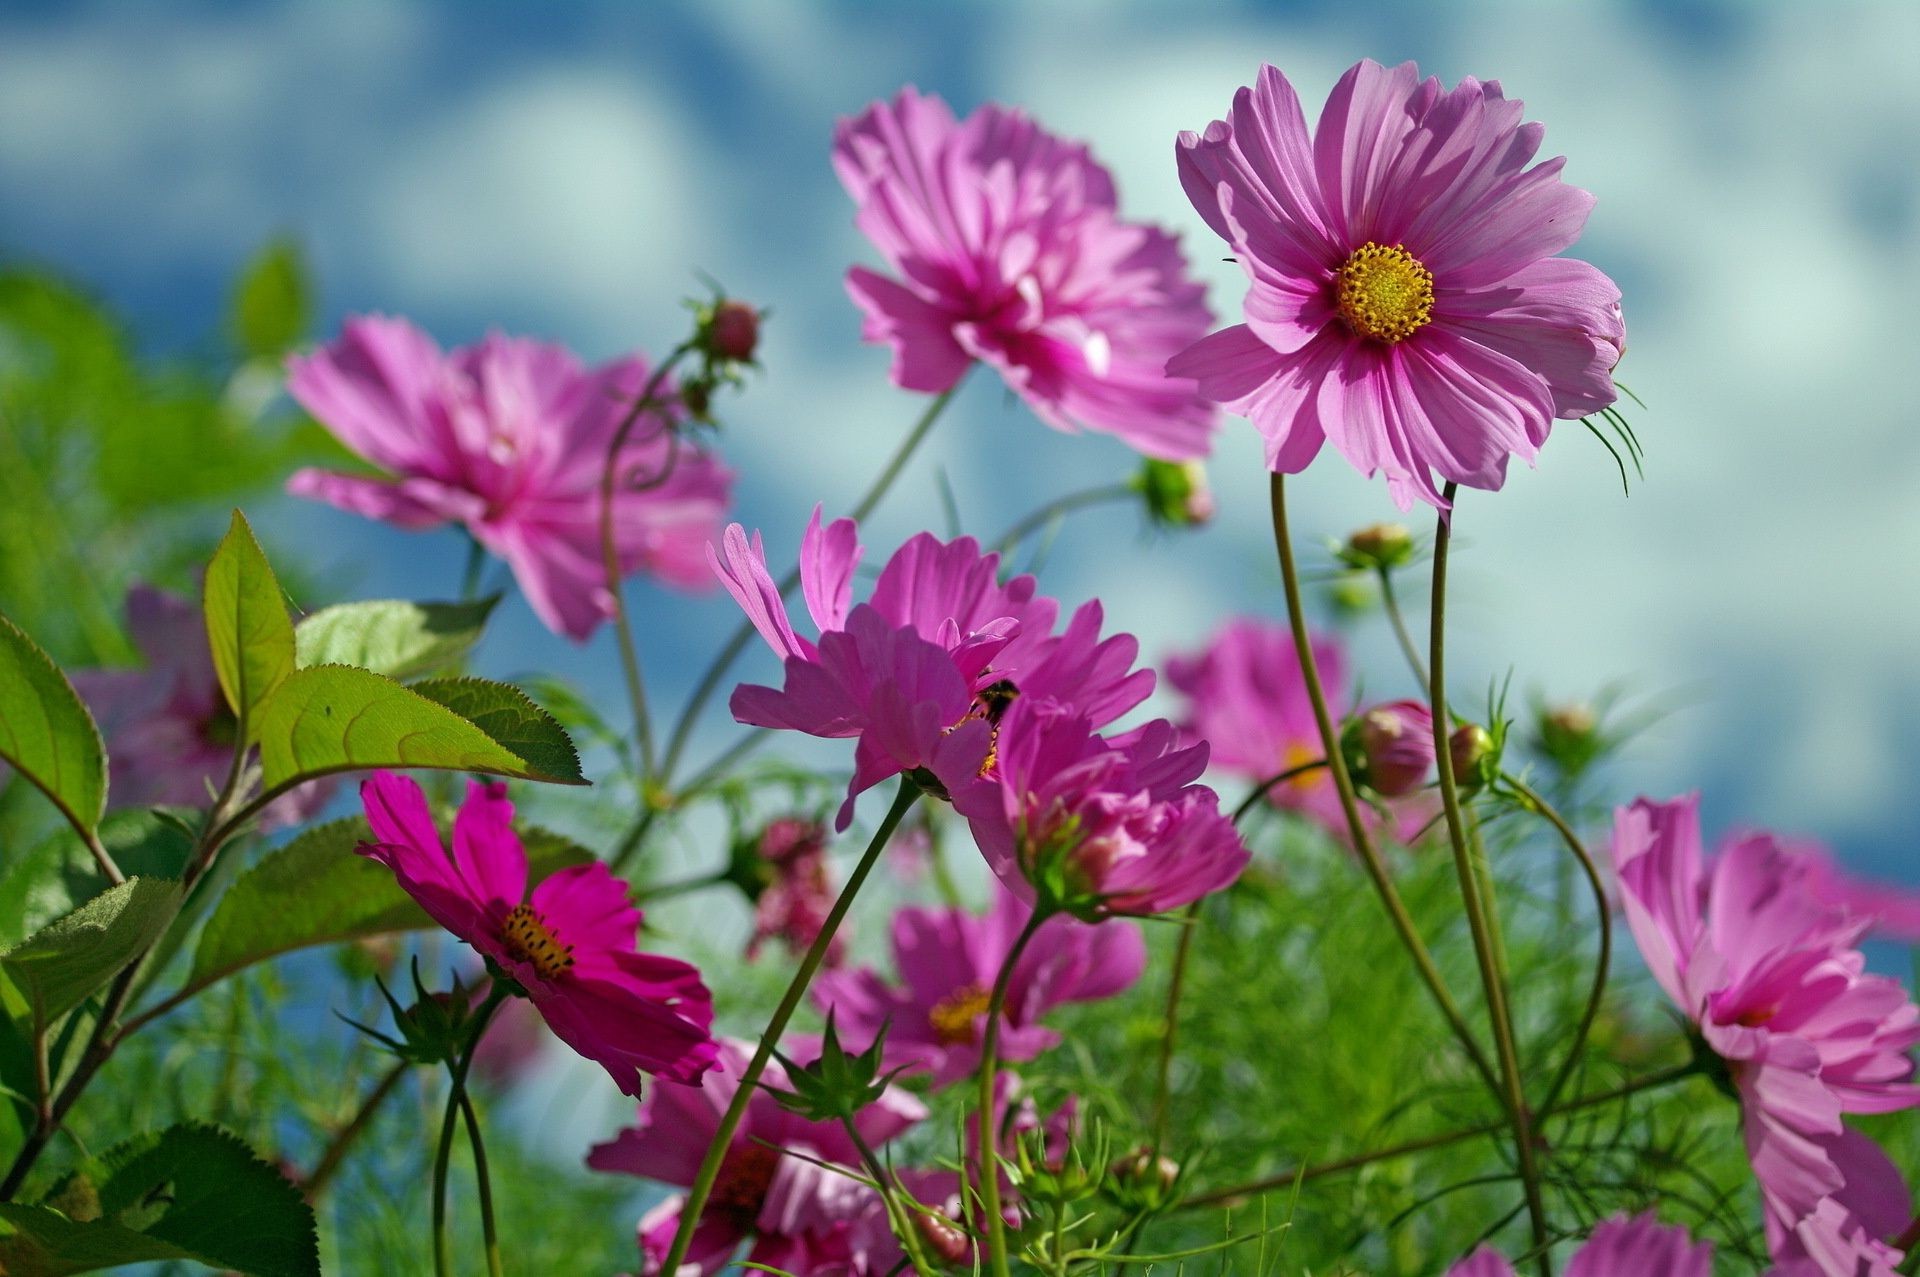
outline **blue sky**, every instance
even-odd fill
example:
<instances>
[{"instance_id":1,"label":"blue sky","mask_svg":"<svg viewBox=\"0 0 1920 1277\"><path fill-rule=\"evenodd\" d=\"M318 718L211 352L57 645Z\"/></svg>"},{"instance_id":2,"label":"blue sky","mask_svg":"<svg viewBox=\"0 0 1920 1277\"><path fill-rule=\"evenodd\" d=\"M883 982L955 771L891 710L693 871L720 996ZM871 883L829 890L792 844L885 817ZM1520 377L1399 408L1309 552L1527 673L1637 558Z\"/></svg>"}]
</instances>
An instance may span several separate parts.
<instances>
[{"instance_id":1,"label":"blue sky","mask_svg":"<svg viewBox=\"0 0 1920 1277\"><path fill-rule=\"evenodd\" d=\"M1360 55L1501 79L1600 202L1580 248L1625 288L1631 351L1620 374L1650 405L1636 415L1649 475L1623 500L1608 456L1574 425L1562 427L1535 473L1519 468L1504 493L1463 502L1453 633L1459 695L1512 667L1518 687L1574 695L1616 680L1682 706L1643 741L1625 778L1656 793L1704 785L1713 824L1769 824L1826 837L1858 863L1910 877L1920 650L1920 437L1908 406L1909 318L1920 277L1913 156L1920 153L1920 10L1910 6L1697 4L1386 6L791 5L9 5L0 26L0 252L46 260L99 288L155 346L189 346L210 328L235 265L268 234L296 233L316 264L328 326L362 309L408 313L450 343L495 327L565 340L593 358L674 340L697 266L775 310L762 377L732 411L724 449L741 470L740 515L787 555L813 502L847 505L919 404L885 384L886 354L862 345L839 276L866 251L826 160L833 120L910 81L968 108L988 98L1025 105L1057 131L1086 138L1115 170L1127 205L1184 233L1225 317L1238 310L1240 283L1180 194L1171 159L1173 134L1215 118L1263 59L1279 64L1312 103ZM1277 613L1256 440L1237 419L1225 428L1215 468L1223 518L1202 536L1149 542L1117 511L1075 523L1050 561L1046 587L1072 601L1099 593L1154 654L1199 640L1234 606ZM977 379L870 533L895 542L927 519L936 465L948 473L972 530L989 533L1052 494L1122 476L1131 458L1113 441L1047 432ZM461 551L450 536L427 542L285 501L260 515L268 540L308 548L358 593L432 595L452 590ZM669 703L734 617L720 597L685 601L639 589L650 664ZM610 647L551 641L516 603L487 655L497 672L549 665L613 700L620 692ZM1380 485L1360 482L1328 455L1297 488L1303 535L1333 535L1393 513ZM1389 648L1375 627L1360 640L1380 692L1398 689Z\"/></svg>"}]
</instances>

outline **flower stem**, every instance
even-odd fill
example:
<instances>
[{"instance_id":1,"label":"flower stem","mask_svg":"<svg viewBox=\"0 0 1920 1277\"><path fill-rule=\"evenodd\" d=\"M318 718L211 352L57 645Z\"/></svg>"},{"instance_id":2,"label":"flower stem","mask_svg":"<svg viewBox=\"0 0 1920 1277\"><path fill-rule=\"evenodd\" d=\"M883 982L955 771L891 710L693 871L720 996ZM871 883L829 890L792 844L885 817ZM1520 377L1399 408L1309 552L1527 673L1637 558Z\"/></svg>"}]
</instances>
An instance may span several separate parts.
<instances>
[{"instance_id":1,"label":"flower stem","mask_svg":"<svg viewBox=\"0 0 1920 1277\"><path fill-rule=\"evenodd\" d=\"M1419 975L1471 1063L1490 1086L1496 1085L1495 1075L1447 988L1368 833L1339 745L1337 729L1330 716L1313 653L1300 596L1298 577L1287 524L1283 475L1270 474L1270 498L1274 535L1293 635L1303 677L1325 752L1324 762L1332 775L1352 842L1398 936L1409 953Z\"/></svg>"},{"instance_id":2,"label":"flower stem","mask_svg":"<svg viewBox=\"0 0 1920 1277\"><path fill-rule=\"evenodd\" d=\"M459 1097L459 1107L464 1120L474 1161L485 1251L488 1265L489 1277L502 1277L501 1257L486 1155L477 1117L470 1097L462 1087Z\"/></svg>"},{"instance_id":3,"label":"flower stem","mask_svg":"<svg viewBox=\"0 0 1920 1277\"><path fill-rule=\"evenodd\" d=\"M623 580L615 537L613 510L620 455L641 415L662 405L657 394L671 371L694 347L690 339L675 347L654 370L641 393L617 427L609 445L601 476L598 527L603 571L612 606L619 650L634 713L635 732L641 749L643 783L655 773L655 756L653 735L637 648L623 596ZM669 453L669 467L675 454ZM672 429L670 421L663 428Z\"/></svg>"},{"instance_id":4,"label":"flower stem","mask_svg":"<svg viewBox=\"0 0 1920 1277\"><path fill-rule=\"evenodd\" d=\"M927 1261L921 1250L917 1233L909 1208L900 1204L891 1175L858 1129L858 1123L850 1116L843 1114L840 1120L881 1197L889 1221L916 1274L932 1274L939 1271Z\"/></svg>"},{"instance_id":5,"label":"flower stem","mask_svg":"<svg viewBox=\"0 0 1920 1277\"><path fill-rule=\"evenodd\" d=\"M1611 948L1611 911L1604 885L1593 859L1569 824L1550 803L1516 777L1504 774L1501 779L1525 804L1552 825L1584 873L1594 901L1599 929L1599 941L1593 980L1584 1012L1578 1025L1567 1058L1551 1083L1542 1102L1542 1109L1550 1108L1577 1070L1593 1025L1601 1009L1609 975Z\"/></svg>"},{"instance_id":6,"label":"flower stem","mask_svg":"<svg viewBox=\"0 0 1920 1277\"><path fill-rule=\"evenodd\" d=\"M343 1162L348 1151L370 1124L377 1111L405 1077L412 1067L409 1061L399 1059L366 1095L351 1119L338 1131L305 1181L302 1191L310 1203L317 1200L329 1184Z\"/></svg>"},{"instance_id":7,"label":"flower stem","mask_svg":"<svg viewBox=\"0 0 1920 1277\"><path fill-rule=\"evenodd\" d=\"M1428 675L1399 606L1390 568L1382 566L1377 569L1384 608L1401 651L1416 679L1423 694L1429 689Z\"/></svg>"},{"instance_id":8,"label":"flower stem","mask_svg":"<svg viewBox=\"0 0 1920 1277\"><path fill-rule=\"evenodd\" d=\"M450 1087L432 1174L432 1237L436 1277L450 1277L452 1272L447 1242L447 1191L449 1166L457 1117L465 1100L465 1081L475 1050L494 1012L509 994L504 985L496 981L491 987L487 998L476 1011L474 1025L466 1046L450 1066ZM478 1152L476 1135L476 1171L481 1183L483 1226L491 1236L492 1229L490 1189L486 1182L484 1155Z\"/></svg>"},{"instance_id":9,"label":"flower stem","mask_svg":"<svg viewBox=\"0 0 1920 1277\"><path fill-rule=\"evenodd\" d=\"M470 601L477 595L486 558L486 548L469 533L467 537L468 547L462 577L460 596L461 601Z\"/></svg>"},{"instance_id":10,"label":"flower stem","mask_svg":"<svg viewBox=\"0 0 1920 1277\"><path fill-rule=\"evenodd\" d=\"M1448 506L1438 515L1432 574L1432 601L1430 610L1429 683L1438 782L1463 904L1480 971L1500 1069L1500 1094L1513 1130L1517 1163L1524 1190L1538 1269L1543 1277L1552 1277L1548 1230L1529 1112L1525 1098L1512 1019L1488 915L1495 909L1490 879L1476 873L1452 763L1444 671L1445 600L1451 513L1458 485L1449 482L1443 494Z\"/></svg>"},{"instance_id":11,"label":"flower stem","mask_svg":"<svg viewBox=\"0 0 1920 1277\"><path fill-rule=\"evenodd\" d=\"M993 544L995 551L1003 556L1007 555L1022 541L1035 532L1068 513L1112 501L1130 500L1136 497L1138 491L1131 482L1120 482L1087 489L1065 495L1035 510L1012 525Z\"/></svg>"},{"instance_id":12,"label":"flower stem","mask_svg":"<svg viewBox=\"0 0 1920 1277\"><path fill-rule=\"evenodd\" d=\"M979 1184L989 1243L989 1257L995 1277L1009 1277L1010 1271L1000 1193L1000 1173L997 1124L993 1117L999 1025L1013 972L1025 948L1051 915L1036 908L1001 963L986 1009L986 1021L979 1070L979 1113L981 1146Z\"/></svg>"},{"instance_id":13,"label":"flower stem","mask_svg":"<svg viewBox=\"0 0 1920 1277\"><path fill-rule=\"evenodd\" d=\"M678 1228L660 1271L673 1274L679 1270L732 1140L774 1048L798 1006L853 901L903 817L922 793L910 778L903 776L893 803L836 900L770 1020L711 1141L681 1209Z\"/></svg>"}]
</instances>

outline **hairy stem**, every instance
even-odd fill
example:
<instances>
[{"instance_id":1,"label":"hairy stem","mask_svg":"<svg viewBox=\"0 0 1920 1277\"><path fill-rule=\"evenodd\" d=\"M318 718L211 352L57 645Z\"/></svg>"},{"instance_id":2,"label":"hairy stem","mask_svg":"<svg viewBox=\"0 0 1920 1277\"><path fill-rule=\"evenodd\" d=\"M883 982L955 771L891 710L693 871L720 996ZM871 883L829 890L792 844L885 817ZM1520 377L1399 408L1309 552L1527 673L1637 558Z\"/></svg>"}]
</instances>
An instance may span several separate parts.
<instances>
[{"instance_id":1,"label":"hairy stem","mask_svg":"<svg viewBox=\"0 0 1920 1277\"><path fill-rule=\"evenodd\" d=\"M1412 920L1364 823L1353 785L1340 750L1337 727L1331 720L1308 633L1286 516L1284 478L1276 472L1270 476L1270 499L1274 536L1293 636L1305 683L1325 752L1324 762L1330 770L1353 844L1368 876L1421 979L1471 1063L1489 1085L1496 1085L1495 1075L1447 988Z\"/></svg>"},{"instance_id":2,"label":"hairy stem","mask_svg":"<svg viewBox=\"0 0 1920 1277\"><path fill-rule=\"evenodd\" d=\"M660 1271L675 1274L683 1261L726 1154L774 1048L798 1006L853 901L900 822L922 792L910 778L903 776L893 803L839 895L770 1020L711 1141L681 1209L678 1229Z\"/></svg>"},{"instance_id":3,"label":"hairy stem","mask_svg":"<svg viewBox=\"0 0 1920 1277\"><path fill-rule=\"evenodd\" d=\"M981 1151L978 1180L988 1238L989 1259L996 1277L1009 1277L1010 1269L1000 1191L1000 1165L997 1123L994 1119L994 1106L999 1025L1013 971L1030 941L1050 915L1036 908L1000 965L986 1010L986 1022L978 1071L979 1085L978 1103Z\"/></svg>"},{"instance_id":4,"label":"hairy stem","mask_svg":"<svg viewBox=\"0 0 1920 1277\"><path fill-rule=\"evenodd\" d=\"M1526 1102L1511 1014L1488 915L1495 909L1490 878L1476 872L1452 764L1444 669L1445 602L1451 508L1458 487L1450 482L1443 493L1449 507L1438 516L1432 575L1432 600L1430 612L1429 683L1438 782L1461 896L1481 976L1500 1069L1499 1089L1513 1132L1517 1163L1525 1195L1537 1267L1543 1277L1552 1277L1549 1236L1529 1110Z\"/></svg>"}]
</instances>

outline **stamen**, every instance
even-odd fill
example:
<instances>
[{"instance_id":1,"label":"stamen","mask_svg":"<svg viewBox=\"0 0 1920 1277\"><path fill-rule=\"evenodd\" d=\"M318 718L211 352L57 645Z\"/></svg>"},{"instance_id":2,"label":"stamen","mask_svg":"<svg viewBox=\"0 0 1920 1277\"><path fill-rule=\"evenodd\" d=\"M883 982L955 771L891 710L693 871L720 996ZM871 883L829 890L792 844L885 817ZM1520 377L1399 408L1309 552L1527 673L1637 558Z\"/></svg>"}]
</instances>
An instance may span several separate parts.
<instances>
[{"instance_id":1,"label":"stamen","mask_svg":"<svg viewBox=\"0 0 1920 1277\"><path fill-rule=\"evenodd\" d=\"M562 945L543 917L527 904L515 906L508 914L503 925L504 937L508 946L518 958L533 965L543 979L554 980L574 965L574 945Z\"/></svg>"},{"instance_id":2,"label":"stamen","mask_svg":"<svg viewBox=\"0 0 1920 1277\"><path fill-rule=\"evenodd\" d=\"M1400 245L1386 246L1370 241L1351 254L1334 279L1335 301L1340 313L1355 333L1391 344L1403 340L1431 321L1434 293L1432 273Z\"/></svg>"},{"instance_id":3,"label":"stamen","mask_svg":"<svg viewBox=\"0 0 1920 1277\"><path fill-rule=\"evenodd\" d=\"M978 1041L978 1020L987 1010L990 1000L989 990L978 984L969 984L940 999L929 1011L928 1021L938 1043L944 1046L975 1045Z\"/></svg>"}]
</instances>

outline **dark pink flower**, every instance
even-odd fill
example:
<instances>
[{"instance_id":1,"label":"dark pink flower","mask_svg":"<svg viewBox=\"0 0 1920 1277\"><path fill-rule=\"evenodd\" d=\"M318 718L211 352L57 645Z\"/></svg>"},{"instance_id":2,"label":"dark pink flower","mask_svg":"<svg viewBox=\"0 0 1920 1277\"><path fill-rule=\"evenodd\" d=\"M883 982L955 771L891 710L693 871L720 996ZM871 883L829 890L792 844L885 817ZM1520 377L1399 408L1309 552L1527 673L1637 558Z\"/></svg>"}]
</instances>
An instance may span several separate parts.
<instances>
[{"instance_id":1,"label":"dark pink flower","mask_svg":"<svg viewBox=\"0 0 1920 1277\"><path fill-rule=\"evenodd\" d=\"M1249 854L1211 789L1192 783L1207 766L1206 745L1180 747L1171 724L1159 719L1109 741L1095 734L1089 719L1057 704L1020 698L1007 709L999 725L995 765L980 777L942 776L991 868L1012 891L1091 920L1119 914L1150 915L1178 908L1235 881Z\"/></svg>"},{"instance_id":2,"label":"dark pink flower","mask_svg":"<svg viewBox=\"0 0 1920 1277\"><path fill-rule=\"evenodd\" d=\"M779 938L795 953L805 952L818 936L838 895L828 874L825 851L827 831L815 821L782 816L766 825L758 841L758 852L770 878L755 901L754 923L745 954L755 960L766 940ZM828 967L838 966L845 956L845 924L830 941L824 961Z\"/></svg>"},{"instance_id":3,"label":"dark pink flower","mask_svg":"<svg viewBox=\"0 0 1920 1277\"><path fill-rule=\"evenodd\" d=\"M848 826L857 794L893 775L924 768L943 775L976 771L988 764L998 717L1015 697L1070 704L1097 726L1111 722L1150 694L1154 675L1132 667L1139 647L1129 634L1100 639L1103 612L1097 601L1082 606L1056 636L1057 601L1035 593L1035 580L1026 574L1001 583L998 558L967 537L944 543L923 532L905 543L880 571L868 603L851 604L851 585L862 551L854 522L845 518L823 527L817 507L804 537L800 557L802 594L821 636L816 644L795 632L756 535L751 543L738 524L727 528L723 557L709 549L714 570L786 667L783 689L742 684L729 702L738 722L856 740L854 775L835 827Z\"/></svg>"},{"instance_id":4,"label":"dark pink flower","mask_svg":"<svg viewBox=\"0 0 1920 1277\"><path fill-rule=\"evenodd\" d=\"M1615 1216L1600 1223L1565 1268L1563 1277L1712 1277L1713 1248L1710 1242L1695 1242L1683 1227L1660 1224L1651 1211L1633 1217ZM1484 1245L1468 1258L1451 1266L1446 1277L1516 1277L1511 1263Z\"/></svg>"},{"instance_id":5,"label":"dark pink flower","mask_svg":"<svg viewBox=\"0 0 1920 1277\"><path fill-rule=\"evenodd\" d=\"M153 805L205 807L232 766L238 724L219 686L200 609L191 602L142 583L129 588L125 603L129 632L147 665L139 670L75 670L70 680L99 723L110 760L110 798L115 807ZM322 780L299 786L261 811L261 829L301 824L325 806L337 788L333 780Z\"/></svg>"},{"instance_id":6,"label":"dark pink flower","mask_svg":"<svg viewBox=\"0 0 1920 1277\"><path fill-rule=\"evenodd\" d=\"M876 1243L867 1214L879 1198L850 1175L866 1175L856 1144L838 1123L813 1122L782 1107L769 1090L788 1090L786 1074L777 1061L770 1061L735 1133L685 1261L698 1276L709 1277L728 1265L742 1241L753 1238L747 1258L797 1275L864 1265L865 1247ZM700 1088L663 1082L641 1101L637 1124L591 1150L586 1161L593 1169L635 1175L680 1187L690 1187L752 1052L748 1044L723 1038L715 1070ZM870 1147L879 1148L927 1115L923 1104L896 1088L857 1115L854 1124ZM683 1197L675 1195L650 1212L639 1223L639 1239L647 1277L657 1274L678 1226Z\"/></svg>"},{"instance_id":7,"label":"dark pink flower","mask_svg":"<svg viewBox=\"0 0 1920 1277\"><path fill-rule=\"evenodd\" d=\"M405 319L370 316L348 320L336 342L289 362L288 390L349 449L388 473L386 478L303 469L289 480L288 491L412 530L456 523L510 565L531 606L550 629L582 641L613 611L599 549L600 483L615 432L648 381L647 362L635 355L590 370L560 346L497 335L447 354ZM703 557L727 505L732 476L716 459L673 436L656 413L634 427L618 458L613 524L621 571L648 571L671 585L691 589L710 584Z\"/></svg>"},{"instance_id":8,"label":"dark pink flower","mask_svg":"<svg viewBox=\"0 0 1920 1277\"><path fill-rule=\"evenodd\" d=\"M1642 799L1617 813L1612 851L1627 920L1651 973L1722 1061L1741 1102L1746 1145L1762 1192L1769 1241L1777 1262L1798 1261L1814 1246L1873 1244L1906 1226L1911 1207L1900 1176L1873 1142L1842 1125L1843 1113L1886 1113L1920 1104L1908 1050L1920 1037L1920 1013L1896 980L1868 974L1856 943L1869 924L1830 907L1802 887L1800 866L1767 834L1746 835L1725 845L1710 866L1703 861L1696 795L1663 803Z\"/></svg>"},{"instance_id":9,"label":"dark pink flower","mask_svg":"<svg viewBox=\"0 0 1920 1277\"><path fill-rule=\"evenodd\" d=\"M991 365L1047 425L1070 431L1082 427L1113 434L1148 456L1179 461L1206 455L1217 416L1188 379L1166 374L1166 360L1202 336L1213 319L1173 237L1152 226L1121 219L1111 178L1083 146L1053 138L1022 113L989 105L958 123L945 101L909 88L837 127L834 167L858 207L856 223L879 250L896 277L855 266L847 275L848 290L865 314L864 338L894 347L893 381L906 389L937 393L951 388L974 359Z\"/></svg>"},{"instance_id":10,"label":"dark pink flower","mask_svg":"<svg viewBox=\"0 0 1920 1277\"><path fill-rule=\"evenodd\" d=\"M872 967L822 974L813 985L814 1002L834 1016L838 1032L851 1046L863 1048L887 1030L884 1053L886 1066L929 1071L936 1088L973 1076L978 1066L990 992L1019 933L1031 918L1032 908L1004 889L995 889L993 905L984 917L960 908L901 908L892 919L892 950L900 984L890 983ZM1059 1034L1040 1023L1058 1005L1112 997L1133 985L1145 966L1145 947L1136 925L1126 924L1096 927L1062 916L1041 924L1011 975L998 1037L998 1054L1003 1063L1029 1060L1060 1042Z\"/></svg>"},{"instance_id":11,"label":"dark pink flower","mask_svg":"<svg viewBox=\"0 0 1920 1277\"><path fill-rule=\"evenodd\" d=\"M1435 754L1432 717L1429 707L1420 701L1402 700L1377 705L1361 713L1357 720L1357 739L1364 762L1364 781L1375 793L1390 798L1405 796L1421 787L1434 766Z\"/></svg>"},{"instance_id":12,"label":"dark pink flower","mask_svg":"<svg viewBox=\"0 0 1920 1277\"><path fill-rule=\"evenodd\" d=\"M627 886L598 861L559 870L528 890L526 853L512 827L513 808L503 784L472 783L454 824L451 852L443 845L424 795L415 781L379 771L360 786L366 815L376 840L357 849L391 868L402 886L434 920L502 968L526 993L556 1035L577 1053L604 1066L625 1094L639 1095L642 1072L691 1083L714 1064L717 1049L710 1035L712 1001L695 968L676 959L635 952L635 934L643 915L631 904Z\"/></svg>"},{"instance_id":13,"label":"dark pink flower","mask_svg":"<svg viewBox=\"0 0 1920 1277\"><path fill-rule=\"evenodd\" d=\"M1364 60L1340 78L1310 136L1293 86L1270 64L1235 97L1230 119L1178 138L1178 168L1189 198L1211 228L1230 244L1249 280L1244 323L1212 334L1172 360L1168 371L1197 379L1203 394L1250 418L1266 439L1269 467L1285 474L1303 470L1327 441L1364 474L1384 473L1396 505L1444 504L1434 477L1488 490L1501 487L1510 454L1533 462L1555 419L1596 413L1617 397L1610 374L1625 345L1618 288L1587 263L1553 256L1574 244L1594 200L1560 180L1561 158L1530 166L1544 135L1494 83L1467 78L1449 92L1408 63L1389 69Z\"/></svg>"}]
</instances>

